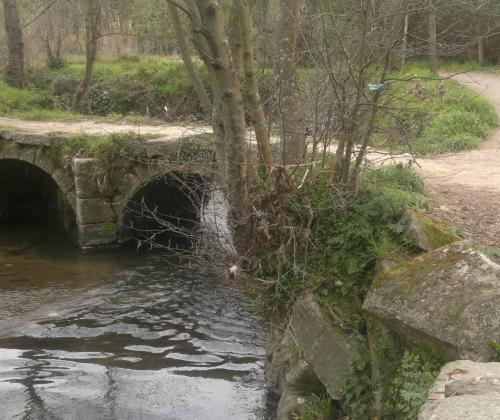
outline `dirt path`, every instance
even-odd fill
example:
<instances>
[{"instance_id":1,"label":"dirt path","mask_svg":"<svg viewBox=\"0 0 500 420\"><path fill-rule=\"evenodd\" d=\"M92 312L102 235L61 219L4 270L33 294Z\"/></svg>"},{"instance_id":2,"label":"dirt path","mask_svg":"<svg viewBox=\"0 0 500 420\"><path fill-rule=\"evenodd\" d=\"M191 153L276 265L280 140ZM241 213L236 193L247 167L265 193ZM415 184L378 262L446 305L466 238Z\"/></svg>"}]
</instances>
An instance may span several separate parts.
<instances>
[{"instance_id":1,"label":"dirt path","mask_svg":"<svg viewBox=\"0 0 500 420\"><path fill-rule=\"evenodd\" d=\"M189 125L184 126L162 125L154 126L126 124L113 124L90 121L77 122L29 121L12 118L0 117L0 127L7 128L14 128L33 133L44 134L60 133L76 135L80 134L93 135L105 135L115 133L125 133L132 132L143 135L154 135L160 137L166 141L208 132L212 132L210 128L201 126Z\"/></svg>"},{"instance_id":2,"label":"dirt path","mask_svg":"<svg viewBox=\"0 0 500 420\"><path fill-rule=\"evenodd\" d=\"M443 206L434 210L437 216L452 221L460 227L478 243L496 248L500 247L500 129L496 129L488 140L484 141L477 150L446 155L420 160L421 171L430 187L436 194ZM500 116L500 74L473 72L452 77L457 81L485 97L495 108Z\"/></svg>"}]
</instances>

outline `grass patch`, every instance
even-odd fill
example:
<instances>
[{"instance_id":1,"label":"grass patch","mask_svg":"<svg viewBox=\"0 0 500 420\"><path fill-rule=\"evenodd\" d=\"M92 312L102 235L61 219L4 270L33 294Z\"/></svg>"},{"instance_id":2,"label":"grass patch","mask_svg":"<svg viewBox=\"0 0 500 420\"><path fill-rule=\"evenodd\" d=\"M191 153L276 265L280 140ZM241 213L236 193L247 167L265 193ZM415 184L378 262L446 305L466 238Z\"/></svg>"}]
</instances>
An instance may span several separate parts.
<instances>
[{"instance_id":1,"label":"grass patch","mask_svg":"<svg viewBox=\"0 0 500 420\"><path fill-rule=\"evenodd\" d=\"M335 409L332 401L329 395L326 392L320 395L312 395L310 400L302 407L299 412L296 416L297 420L332 420L337 418Z\"/></svg>"},{"instance_id":2,"label":"grass patch","mask_svg":"<svg viewBox=\"0 0 500 420\"><path fill-rule=\"evenodd\" d=\"M382 135L375 136L374 144L379 146L406 150L410 149L418 155L423 155L474 149L479 146L480 141L486 138L493 127L497 126L497 116L493 106L479 95L451 80L431 80L432 76L428 69L421 63L410 63L399 72L391 75L389 83L391 90L392 99L391 106L398 110L396 119L386 117L382 124L387 128L398 126L398 130L392 132L392 136ZM410 81L403 81L415 78Z\"/></svg>"},{"instance_id":3,"label":"grass patch","mask_svg":"<svg viewBox=\"0 0 500 420\"><path fill-rule=\"evenodd\" d=\"M52 147L56 154L62 159L73 156L79 153L82 157L95 158L103 165L110 165L116 160L120 158L131 159L135 161L146 161L146 151L144 150L143 143L148 137L140 136L135 133L128 133L126 134L114 134L103 136L91 136L83 135L74 137L70 139L57 141L53 143Z\"/></svg>"},{"instance_id":4,"label":"grass patch","mask_svg":"<svg viewBox=\"0 0 500 420\"><path fill-rule=\"evenodd\" d=\"M122 58L117 60L101 59L96 63L85 106L90 116L97 117L105 116L114 120L140 124L156 124L166 120L176 120L201 116L201 109L182 61L174 58L149 57L140 59ZM74 57L58 70L47 69L43 64L35 64L29 71L29 82L27 88L23 90L9 87L0 81L0 115L39 120L81 120L83 116L72 114L71 109L73 97L85 70L85 64L80 57ZM206 72L201 64L197 64L198 69L208 87ZM168 108L168 116L164 108Z\"/></svg>"}]
</instances>

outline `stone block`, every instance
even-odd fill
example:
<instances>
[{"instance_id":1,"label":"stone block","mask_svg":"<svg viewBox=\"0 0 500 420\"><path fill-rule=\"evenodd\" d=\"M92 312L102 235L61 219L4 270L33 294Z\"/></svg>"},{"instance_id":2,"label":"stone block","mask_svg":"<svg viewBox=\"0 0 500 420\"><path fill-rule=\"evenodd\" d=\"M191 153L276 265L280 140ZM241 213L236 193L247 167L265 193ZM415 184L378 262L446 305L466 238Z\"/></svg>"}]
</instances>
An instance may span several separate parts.
<instances>
[{"instance_id":1,"label":"stone block","mask_svg":"<svg viewBox=\"0 0 500 420\"><path fill-rule=\"evenodd\" d=\"M104 246L108 246L117 243L118 237L118 225L111 223L100 223L102 224L82 225L78 229L79 235L79 243L84 248Z\"/></svg>"},{"instance_id":2,"label":"stone block","mask_svg":"<svg viewBox=\"0 0 500 420\"><path fill-rule=\"evenodd\" d=\"M97 182L97 179L91 176L83 175L79 175L74 178L77 197L80 199L96 198L102 196L102 193Z\"/></svg>"},{"instance_id":3,"label":"stone block","mask_svg":"<svg viewBox=\"0 0 500 420\"><path fill-rule=\"evenodd\" d=\"M96 165L95 164L96 159L90 158L74 158L72 166L73 167L73 171L76 176L90 176L94 174Z\"/></svg>"},{"instance_id":4,"label":"stone block","mask_svg":"<svg viewBox=\"0 0 500 420\"><path fill-rule=\"evenodd\" d=\"M132 173L126 173L119 184L118 189L120 195L126 197L130 197L142 184L138 176Z\"/></svg>"},{"instance_id":5,"label":"stone block","mask_svg":"<svg viewBox=\"0 0 500 420\"><path fill-rule=\"evenodd\" d=\"M441 247L451 244L460 240L460 239L449 227L438 221L420 212L409 210L405 213L404 217L407 223L407 228L403 235L404 239L421 249L429 252Z\"/></svg>"},{"instance_id":6,"label":"stone block","mask_svg":"<svg viewBox=\"0 0 500 420\"><path fill-rule=\"evenodd\" d=\"M471 248L467 242L463 241L427 254L404 263L376 277L362 307L372 315L408 341L434 348L447 361L463 358L478 361L489 361L493 353L487 343L495 340L500 342L500 266L490 260L486 256Z\"/></svg>"},{"instance_id":7,"label":"stone block","mask_svg":"<svg viewBox=\"0 0 500 420\"><path fill-rule=\"evenodd\" d=\"M23 161L26 162L33 164L35 160L36 156L36 150L32 148L24 148L19 150L19 156L18 158Z\"/></svg>"},{"instance_id":8,"label":"stone block","mask_svg":"<svg viewBox=\"0 0 500 420\"><path fill-rule=\"evenodd\" d=\"M74 190L74 182L73 178L69 176L66 172L60 169L57 169L52 173L52 177L54 180L65 194L69 193L69 192Z\"/></svg>"},{"instance_id":9,"label":"stone block","mask_svg":"<svg viewBox=\"0 0 500 420\"><path fill-rule=\"evenodd\" d=\"M308 295L297 300L293 308L289 326L295 342L302 352L304 358L312 368L316 375L333 399L338 400L342 398L342 389L350 373L351 365L362 357L363 345L358 339L353 337L345 331L314 301L312 296Z\"/></svg>"},{"instance_id":10,"label":"stone block","mask_svg":"<svg viewBox=\"0 0 500 420\"><path fill-rule=\"evenodd\" d=\"M2 144L2 146L0 150L0 156L1 158L10 159L18 159L20 155L20 147L16 144L11 142L7 142Z\"/></svg>"},{"instance_id":11,"label":"stone block","mask_svg":"<svg viewBox=\"0 0 500 420\"><path fill-rule=\"evenodd\" d=\"M50 175L57 169L51 156L47 154L44 150L38 150L33 164L43 170Z\"/></svg>"},{"instance_id":12,"label":"stone block","mask_svg":"<svg viewBox=\"0 0 500 420\"><path fill-rule=\"evenodd\" d=\"M113 211L115 214L119 223L121 223L128 203L126 199L122 196L118 195L113 198L112 203L112 207Z\"/></svg>"},{"instance_id":13,"label":"stone block","mask_svg":"<svg viewBox=\"0 0 500 420\"><path fill-rule=\"evenodd\" d=\"M446 364L441 371L428 396L427 401L421 409L418 418L420 420L487 420L500 418L500 363L477 363L467 360L460 360Z\"/></svg>"},{"instance_id":14,"label":"stone block","mask_svg":"<svg viewBox=\"0 0 500 420\"><path fill-rule=\"evenodd\" d=\"M112 209L111 202L107 199L98 198L96 199L83 199L77 198L77 220L80 225L107 223L116 223L116 218Z\"/></svg>"}]
</instances>

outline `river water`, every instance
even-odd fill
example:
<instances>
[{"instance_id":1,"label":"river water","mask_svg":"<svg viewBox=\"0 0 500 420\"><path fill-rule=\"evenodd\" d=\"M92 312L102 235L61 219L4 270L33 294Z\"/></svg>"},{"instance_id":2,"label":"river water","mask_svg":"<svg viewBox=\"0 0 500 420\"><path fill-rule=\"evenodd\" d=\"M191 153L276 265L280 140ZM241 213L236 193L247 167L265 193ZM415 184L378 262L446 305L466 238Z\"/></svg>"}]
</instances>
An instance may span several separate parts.
<instances>
[{"instance_id":1,"label":"river water","mask_svg":"<svg viewBox=\"0 0 500 420\"><path fill-rule=\"evenodd\" d=\"M70 243L63 233L56 233L53 228L28 228L0 228L0 419L191 419L270 419L264 378L265 336L263 323L253 312L243 297L203 270L190 268L164 255L155 254L139 255L133 250L100 254L84 255Z\"/></svg>"}]
</instances>

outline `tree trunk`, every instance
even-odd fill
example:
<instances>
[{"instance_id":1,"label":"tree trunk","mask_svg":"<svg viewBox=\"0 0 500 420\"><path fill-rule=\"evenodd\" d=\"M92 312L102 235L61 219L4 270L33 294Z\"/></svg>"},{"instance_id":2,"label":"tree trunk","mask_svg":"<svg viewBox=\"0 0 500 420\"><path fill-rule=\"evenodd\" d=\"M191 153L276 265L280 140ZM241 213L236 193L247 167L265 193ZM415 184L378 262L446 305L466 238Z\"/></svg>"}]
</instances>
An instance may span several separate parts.
<instances>
[{"instance_id":1,"label":"tree trunk","mask_svg":"<svg viewBox=\"0 0 500 420\"><path fill-rule=\"evenodd\" d=\"M176 6L169 2L167 2L176 36L176 39L180 50L180 54L186 68L188 74L193 85L194 90L200 102L201 107L207 120L211 122L213 117L213 107L205 88L191 58L190 49L186 39L178 11Z\"/></svg>"},{"instance_id":2,"label":"tree trunk","mask_svg":"<svg viewBox=\"0 0 500 420\"><path fill-rule=\"evenodd\" d=\"M204 33L211 51L211 65L215 79L218 94L220 95L221 115L225 131L226 178L227 186L227 196L230 207L229 220L233 234L234 243L237 251L242 254L247 252L250 247L252 224L247 181L246 158L246 129L245 114L239 78L235 67L226 33L222 8L217 0L196 0L202 21Z\"/></svg>"},{"instance_id":3,"label":"tree trunk","mask_svg":"<svg viewBox=\"0 0 500 420\"><path fill-rule=\"evenodd\" d=\"M480 36L478 40L478 61L480 66L484 66L485 62L485 48L484 37Z\"/></svg>"},{"instance_id":4,"label":"tree trunk","mask_svg":"<svg viewBox=\"0 0 500 420\"><path fill-rule=\"evenodd\" d=\"M277 43L278 79L282 126L283 165L294 165L302 163L305 159L306 147L303 113L301 107L300 93L297 78L297 42L299 7L299 0L280 0L280 7L277 25L277 34L279 38Z\"/></svg>"},{"instance_id":5,"label":"tree trunk","mask_svg":"<svg viewBox=\"0 0 500 420\"><path fill-rule=\"evenodd\" d=\"M82 104L87 94L90 84L93 72L94 64L97 56L98 42L100 36L99 31L101 16L101 9L99 4L99 0L85 0L85 37L86 59L86 64L84 77L75 95L72 107L73 112L83 112Z\"/></svg>"},{"instance_id":6,"label":"tree trunk","mask_svg":"<svg viewBox=\"0 0 500 420\"><path fill-rule=\"evenodd\" d=\"M438 66L437 43L437 10L435 6L432 2L429 2L429 54L430 68L433 75L438 75Z\"/></svg>"},{"instance_id":7,"label":"tree trunk","mask_svg":"<svg viewBox=\"0 0 500 420\"><path fill-rule=\"evenodd\" d=\"M406 13L404 17L404 27L403 31L402 50L402 59L401 61L403 66L406 62L408 53L408 44L409 24L409 13Z\"/></svg>"},{"instance_id":8,"label":"tree trunk","mask_svg":"<svg viewBox=\"0 0 500 420\"><path fill-rule=\"evenodd\" d=\"M4 14L5 28L7 40L8 54L8 62L5 71L5 80L8 85L22 89L24 86L25 80L24 57L24 46L22 28L21 28L16 0L2 0L3 4Z\"/></svg>"},{"instance_id":9,"label":"tree trunk","mask_svg":"<svg viewBox=\"0 0 500 420\"><path fill-rule=\"evenodd\" d=\"M261 101L255 65L255 58L253 40L252 8L249 0L242 0L240 10L240 21L242 37L243 59L243 63L244 73L247 84L247 93L250 111L261 160L268 168L274 165L269 133L267 127L265 113Z\"/></svg>"},{"instance_id":10,"label":"tree trunk","mask_svg":"<svg viewBox=\"0 0 500 420\"><path fill-rule=\"evenodd\" d=\"M230 13L229 20L228 38L232 55L233 63L237 72L240 73L242 68L243 55L242 44L242 34L241 21L240 23L241 16L240 12L241 8L240 0L233 2Z\"/></svg>"}]
</instances>

